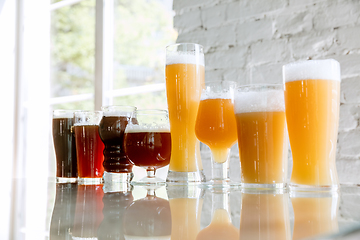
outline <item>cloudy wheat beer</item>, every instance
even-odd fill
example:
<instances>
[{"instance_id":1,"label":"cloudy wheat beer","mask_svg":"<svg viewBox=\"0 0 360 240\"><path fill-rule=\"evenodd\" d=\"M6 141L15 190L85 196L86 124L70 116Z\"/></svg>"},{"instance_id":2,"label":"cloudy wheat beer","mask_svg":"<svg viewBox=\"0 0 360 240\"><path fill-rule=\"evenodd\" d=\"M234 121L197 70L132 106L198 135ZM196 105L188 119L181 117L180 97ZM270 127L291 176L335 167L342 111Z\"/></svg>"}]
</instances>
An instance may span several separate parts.
<instances>
[{"instance_id":1,"label":"cloudy wheat beer","mask_svg":"<svg viewBox=\"0 0 360 240\"><path fill-rule=\"evenodd\" d=\"M167 182L182 182L193 181L197 182L204 181L205 177L202 171L203 170L200 153L199 142L195 134L195 123L200 101L201 91L204 84L204 55L202 46L195 44L176 44L166 47L166 87L172 143L171 157Z\"/></svg>"},{"instance_id":2,"label":"cloudy wheat beer","mask_svg":"<svg viewBox=\"0 0 360 240\"><path fill-rule=\"evenodd\" d=\"M238 141L240 156L241 174L242 182L244 187L274 187L281 188L285 186L287 173L287 154L288 148L287 133L285 124L284 99L282 85L250 85L241 87L235 90L235 104L234 108L238 134Z\"/></svg>"},{"instance_id":3,"label":"cloudy wheat beer","mask_svg":"<svg viewBox=\"0 0 360 240\"><path fill-rule=\"evenodd\" d=\"M340 85L340 66L337 61L329 59L330 60L317 60L288 64L283 67L283 77L285 85L285 98L286 114L289 136L293 159L293 168L290 187L296 188L303 187L314 189L318 188L325 189L336 189L338 185L338 180L335 162L338 129L339 113Z\"/></svg>"}]
</instances>

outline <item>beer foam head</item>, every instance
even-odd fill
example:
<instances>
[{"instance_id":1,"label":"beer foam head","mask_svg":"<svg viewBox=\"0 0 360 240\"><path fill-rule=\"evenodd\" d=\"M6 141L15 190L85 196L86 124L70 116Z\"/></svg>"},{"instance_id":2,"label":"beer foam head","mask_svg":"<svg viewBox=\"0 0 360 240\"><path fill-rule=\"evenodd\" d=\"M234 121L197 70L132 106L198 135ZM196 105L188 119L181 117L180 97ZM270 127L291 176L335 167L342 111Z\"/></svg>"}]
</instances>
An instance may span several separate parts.
<instances>
[{"instance_id":1,"label":"beer foam head","mask_svg":"<svg viewBox=\"0 0 360 240\"><path fill-rule=\"evenodd\" d=\"M108 117L117 117L121 116L126 117L131 117L133 113L132 112L120 111L109 111L107 112L103 112L103 116Z\"/></svg>"},{"instance_id":2,"label":"beer foam head","mask_svg":"<svg viewBox=\"0 0 360 240\"><path fill-rule=\"evenodd\" d=\"M256 112L282 112L285 110L284 101L284 92L281 90L256 91L249 90L245 92L238 89L235 91L234 104L234 110L235 114L239 113Z\"/></svg>"},{"instance_id":3,"label":"beer foam head","mask_svg":"<svg viewBox=\"0 0 360 240\"><path fill-rule=\"evenodd\" d=\"M157 124L145 124L141 125L133 124L128 124L125 130L125 133L129 133L144 132L170 132L170 125L168 124L161 124L163 125Z\"/></svg>"},{"instance_id":4,"label":"beer foam head","mask_svg":"<svg viewBox=\"0 0 360 240\"><path fill-rule=\"evenodd\" d=\"M54 110L53 113L53 117L54 119L61 118L73 118L74 116L74 111L70 110Z\"/></svg>"},{"instance_id":5,"label":"beer foam head","mask_svg":"<svg viewBox=\"0 0 360 240\"><path fill-rule=\"evenodd\" d=\"M180 52L167 52L166 57L166 65L179 64L196 64L200 65L205 66L204 61L204 53L196 51L182 51L184 52L178 51Z\"/></svg>"},{"instance_id":6,"label":"beer foam head","mask_svg":"<svg viewBox=\"0 0 360 240\"><path fill-rule=\"evenodd\" d=\"M325 60L313 60L291 63L283 66L283 79L284 83L287 82L295 81L299 80L316 79L328 80L341 81L340 70L340 63L333 59L327 59Z\"/></svg>"}]
</instances>

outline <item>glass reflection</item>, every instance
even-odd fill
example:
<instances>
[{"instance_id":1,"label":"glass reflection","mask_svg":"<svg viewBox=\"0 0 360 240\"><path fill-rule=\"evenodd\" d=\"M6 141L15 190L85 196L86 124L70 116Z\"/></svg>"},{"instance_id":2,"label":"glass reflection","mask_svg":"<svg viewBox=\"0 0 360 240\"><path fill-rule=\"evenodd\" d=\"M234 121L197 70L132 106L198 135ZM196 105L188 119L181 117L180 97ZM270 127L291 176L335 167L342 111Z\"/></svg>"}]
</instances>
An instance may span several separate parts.
<instances>
[{"instance_id":1,"label":"glass reflection","mask_svg":"<svg viewBox=\"0 0 360 240\"><path fill-rule=\"evenodd\" d=\"M63 184L59 182L56 186L56 195L55 202L50 225L50 240L68 240L72 239L71 236L74 220L75 207L77 194L77 183L67 183Z\"/></svg>"},{"instance_id":2,"label":"glass reflection","mask_svg":"<svg viewBox=\"0 0 360 240\"><path fill-rule=\"evenodd\" d=\"M126 210L124 217L124 222L123 226L126 240L142 240L156 239L161 240L170 239L171 231L171 225L172 221L171 216L169 201L159 197L155 196L155 189L147 189L147 197L134 201Z\"/></svg>"},{"instance_id":3,"label":"glass reflection","mask_svg":"<svg viewBox=\"0 0 360 240\"><path fill-rule=\"evenodd\" d=\"M338 231L338 223L337 219L338 209L338 193L321 193L291 192L291 200L294 211L294 225L293 240L301 239L322 234L326 234L333 233Z\"/></svg>"},{"instance_id":4,"label":"glass reflection","mask_svg":"<svg viewBox=\"0 0 360 240\"><path fill-rule=\"evenodd\" d=\"M232 240L239 240L239 229L232 225L230 216L229 197L229 191L221 189L212 189L212 219L210 224L205 228L200 231L195 240L217 240L221 239Z\"/></svg>"},{"instance_id":5,"label":"glass reflection","mask_svg":"<svg viewBox=\"0 0 360 240\"><path fill-rule=\"evenodd\" d=\"M74 240L77 239L97 239L97 231L99 226L103 219L103 214L102 212L103 208L103 204L102 200L104 193L102 187L104 185L101 184L97 185L78 185L77 196L75 211L74 223L72 236Z\"/></svg>"},{"instance_id":6,"label":"glass reflection","mask_svg":"<svg viewBox=\"0 0 360 240\"><path fill-rule=\"evenodd\" d=\"M240 229L240 240L246 240L250 239L257 240L291 240L289 214L289 197L287 193L283 193L275 190L276 191L255 191L257 192L246 191L242 193L241 204Z\"/></svg>"},{"instance_id":7,"label":"glass reflection","mask_svg":"<svg viewBox=\"0 0 360 240\"><path fill-rule=\"evenodd\" d=\"M98 230L98 239L103 240L110 239L123 240L125 239L124 235L124 231L122 227L124 222L124 215L127 207L131 205L133 201L133 196L131 186L127 184L123 186L116 186L113 184L109 187L109 189L105 182L105 192L102 201L104 206L103 209L103 214L104 218Z\"/></svg>"},{"instance_id":8,"label":"glass reflection","mask_svg":"<svg viewBox=\"0 0 360 240\"><path fill-rule=\"evenodd\" d=\"M171 226L171 240L195 240L200 230L201 211L202 207L204 194L204 190L196 186L176 186L168 187L167 190L170 205L172 225Z\"/></svg>"}]
</instances>

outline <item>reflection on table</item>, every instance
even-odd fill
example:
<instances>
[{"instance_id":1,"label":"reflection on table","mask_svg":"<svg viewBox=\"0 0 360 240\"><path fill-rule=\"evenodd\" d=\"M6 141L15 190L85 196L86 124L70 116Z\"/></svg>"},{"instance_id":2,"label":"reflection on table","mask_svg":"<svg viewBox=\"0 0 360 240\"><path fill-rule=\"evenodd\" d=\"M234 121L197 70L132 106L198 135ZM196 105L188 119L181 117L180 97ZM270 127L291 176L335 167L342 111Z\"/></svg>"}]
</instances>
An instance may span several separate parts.
<instances>
[{"instance_id":1,"label":"reflection on table","mask_svg":"<svg viewBox=\"0 0 360 240\"><path fill-rule=\"evenodd\" d=\"M163 186L158 189L150 189L145 186L138 186L134 187L127 185L118 189L111 186L101 185L82 185L73 184L57 184L55 201L50 224L50 239L56 240L85 239L106 239L139 240L143 239L172 240L216 240L220 239L235 240L251 239L258 240L296 240L321 235L339 232L338 221L339 193L312 193L268 191L260 191L208 189L197 186Z\"/></svg>"}]
</instances>

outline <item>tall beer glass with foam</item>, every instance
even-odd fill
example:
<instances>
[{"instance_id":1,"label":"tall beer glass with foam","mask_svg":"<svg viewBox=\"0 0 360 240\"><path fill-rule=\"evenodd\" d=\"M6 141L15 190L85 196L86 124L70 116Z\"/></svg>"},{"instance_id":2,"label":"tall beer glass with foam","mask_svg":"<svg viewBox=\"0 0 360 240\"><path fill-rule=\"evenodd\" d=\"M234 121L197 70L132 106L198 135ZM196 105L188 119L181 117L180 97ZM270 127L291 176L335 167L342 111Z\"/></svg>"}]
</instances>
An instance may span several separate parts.
<instances>
[{"instance_id":1,"label":"tall beer glass with foam","mask_svg":"<svg viewBox=\"0 0 360 240\"><path fill-rule=\"evenodd\" d=\"M174 183L205 182L200 154L200 144L195 134L195 123L200 101L201 94L201 90L204 84L204 54L202 45L189 43L169 45L166 49L166 67L165 71L166 77L166 87L172 145L171 150L171 156L167 181L169 183Z\"/></svg>"},{"instance_id":2,"label":"tall beer glass with foam","mask_svg":"<svg viewBox=\"0 0 360 240\"><path fill-rule=\"evenodd\" d=\"M338 187L338 179L335 162L339 116L340 86L340 66L338 62L329 58L328 60L315 60L296 63L291 63L283 66L283 78L285 86L285 98L286 116L293 159L293 168L291 177L290 188L294 190L336 190Z\"/></svg>"}]
</instances>

